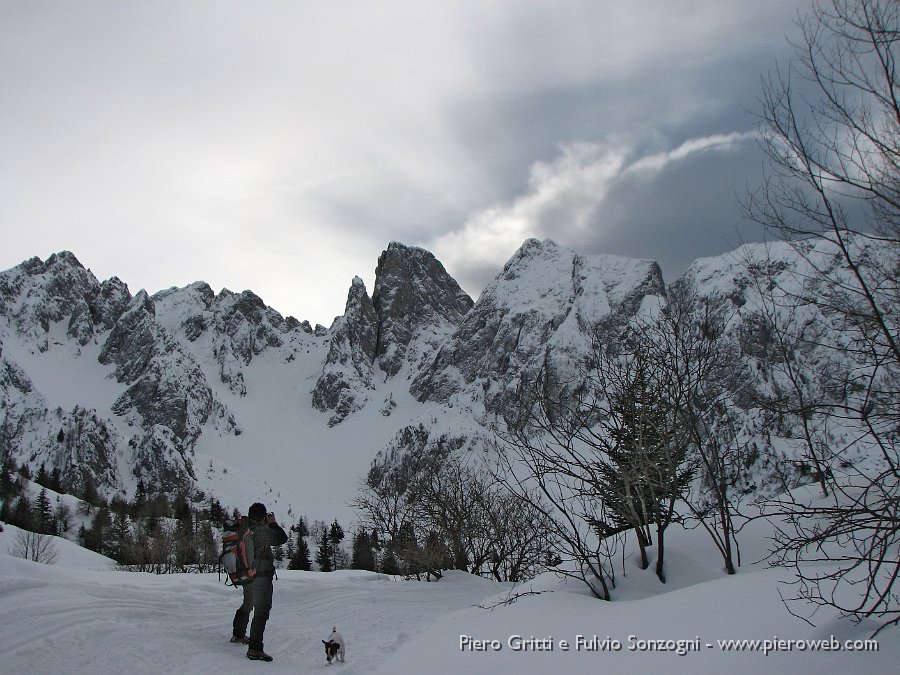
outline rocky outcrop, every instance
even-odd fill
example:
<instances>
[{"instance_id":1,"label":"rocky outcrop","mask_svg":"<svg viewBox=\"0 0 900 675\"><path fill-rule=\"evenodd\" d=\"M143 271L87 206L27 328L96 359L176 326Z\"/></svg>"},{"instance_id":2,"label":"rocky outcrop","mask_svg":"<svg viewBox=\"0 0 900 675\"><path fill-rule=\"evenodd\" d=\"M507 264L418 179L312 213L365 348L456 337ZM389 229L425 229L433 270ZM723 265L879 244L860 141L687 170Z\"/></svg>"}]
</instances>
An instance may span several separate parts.
<instances>
[{"instance_id":1,"label":"rocky outcrop","mask_svg":"<svg viewBox=\"0 0 900 675\"><path fill-rule=\"evenodd\" d=\"M81 493L89 482L102 487L122 487L120 468L125 440L111 423L94 411L77 406L59 418L59 430L55 437L50 435L49 465L59 468L63 482L69 486L70 491Z\"/></svg>"},{"instance_id":2,"label":"rocky outcrop","mask_svg":"<svg viewBox=\"0 0 900 675\"><path fill-rule=\"evenodd\" d=\"M35 388L31 380L21 368L4 358L0 362L0 395L4 403L4 414L0 421L0 456L7 453L23 455L34 462L58 469L61 478L73 493L80 494L87 483L106 489L119 490L122 486L120 463L124 441L112 425L93 411L77 406L70 411L65 411L60 408L49 410L45 399Z\"/></svg>"},{"instance_id":3,"label":"rocky outcrop","mask_svg":"<svg viewBox=\"0 0 900 675\"><path fill-rule=\"evenodd\" d=\"M364 405L369 399L377 378L388 379L405 370L410 378L427 363L472 306L472 301L431 253L422 249L391 243L380 257L376 271L375 291L370 301L361 278L356 278L350 291L345 312L332 326L329 353L313 394L313 406L323 411L333 411L328 423L333 426ZM390 403L386 401L381 411L390 413Z\"/></svg>"},{"instance_id":4,"label":"rocky outcrop","mask_svg":"<svg viewBox=\"0 0 900 675\"><path fill-rule=\"evenodd\" d=\"M104 364L114 364L117 381L128 386L112 407L112 412L133 419L145 432L141 439L132 438L135 475L147 476L147 483L162 486L186 486L194 476L191 460L192 449L203 428L214 414L228 418L227 430L234 431L236 423L216 399L200 367L188 351L156 322L156 310L153 300L142 291L137 294L110 333L100 353L99 361Z\"/></svg>"},{"instance_id":5,"label":"rocky outcrop","mask_svg":"<svg viewBox=\"0 0 900 675\"><path fill-rule=\"evenodd\" d=\"M111 367L113 377L124 389L109 409L99 411L79 405L50 409L44 394L35 387L26 370L4 355L0 380L5 410L0 422L0 450L12 452L29 463L45 463L57 468L70 490L79 491L89 482L101 490L121 490L126 481L121 469L139 473L152 466L150 474L139 474L149 483L184 489L192 481L191 455L204 426L210 423L223 434L237 431L233 417L215 397L199 365L190 354L158 321L154 302L143 290L132 298L125 283L114 277L101 283L70 253L62 252L43 262L35 258L0 275L0 355L10 334L31 354L46 353L51 346L78 360L82 350L90 347L100 366ZM127 420L125 427L142 431L130 437L117 428L117 417ZM148 459L164 449L167 459L155 463Z\"/></svg>"},{"instance_id":6,"label":"rocky outcrop","mask_svg":"<svg viewBox=\"0 0 900 675\"><path fill-rule=\"evenodd\" d=\"M413 371L419 368L423 359L432 354L438 343L446 339L448 330L456 327L474 303L431 253L423 249L410 247L394 242L380 256L377 267L373 303L378 319L378 329L375 352L379 367L389 377L397 375L406 362L410 362Z\"/></svg>"}]
</instances>

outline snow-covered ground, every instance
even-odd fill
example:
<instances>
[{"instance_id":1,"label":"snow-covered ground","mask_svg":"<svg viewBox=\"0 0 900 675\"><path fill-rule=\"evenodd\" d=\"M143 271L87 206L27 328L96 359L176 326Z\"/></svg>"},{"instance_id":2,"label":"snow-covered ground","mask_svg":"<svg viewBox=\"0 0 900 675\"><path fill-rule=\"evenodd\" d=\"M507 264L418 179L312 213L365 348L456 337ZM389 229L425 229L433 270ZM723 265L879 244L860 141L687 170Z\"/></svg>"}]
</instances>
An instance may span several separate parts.
<instances>
[{"instance_id":1,"label":"snow-covered ground","mask_svg":"<svg viewBox=\"0 0 900 675\"><path fill-rule=\"evenodd\" d=\"M628 557L618 565L614 602L603 602L590 597L582 583L563 582L550 573L517 587L452 572L436 583L405 581L367 572L341 571L331 573L280 571L265 646L275 659L270 665L248 661L241 646L229 644L230 623L241 593L220 583L215 574L154 575L116 571L109 560L64 540L57 540L58 561L46 566L9 556L18 530L8 525L0 537L0 673L242 673L246 672L307 673L326 669L321 641L335 625L347 641L347 661L324 672L351 673L652 673L895 673L900 651L896 628L888 628L877 637L878 651L847 651L845 645L868 638L876 624L858 625L823 611L813 616L815 627L789 614L779 599L789 572L751 563L764 555L770 529L760 520L741 534L743 565L736 576L724 576L717 554L703 532L670 528L667 549L668 584L661 585L650 570L640 571ZM726 640L760 640L758 647L729 650L719 644ZM513 603L497 603L521 593Z\"/></svg>"}]
</instances>

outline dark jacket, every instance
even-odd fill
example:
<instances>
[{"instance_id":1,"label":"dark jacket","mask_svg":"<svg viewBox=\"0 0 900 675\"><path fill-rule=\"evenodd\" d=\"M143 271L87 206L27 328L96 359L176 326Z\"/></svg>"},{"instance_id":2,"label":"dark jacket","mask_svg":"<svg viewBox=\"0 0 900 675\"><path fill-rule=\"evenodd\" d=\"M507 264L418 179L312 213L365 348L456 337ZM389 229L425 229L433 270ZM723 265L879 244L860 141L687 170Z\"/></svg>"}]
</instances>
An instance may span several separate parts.
<instances>
[{"instance_id":1,"label":"dark jacket","mask_svg":"<svg viewBox=\"0 0 900 675\"><path fill-rule=\"evenodd\" d=\"M272 577L275 573L274 557L271 546L279 546L285 544L288 540L288 536L281 526L273 523L268 525L255 521L251 528L253 538L254 560L254 566L258 575Z\"/></svg>"}]
</instances>

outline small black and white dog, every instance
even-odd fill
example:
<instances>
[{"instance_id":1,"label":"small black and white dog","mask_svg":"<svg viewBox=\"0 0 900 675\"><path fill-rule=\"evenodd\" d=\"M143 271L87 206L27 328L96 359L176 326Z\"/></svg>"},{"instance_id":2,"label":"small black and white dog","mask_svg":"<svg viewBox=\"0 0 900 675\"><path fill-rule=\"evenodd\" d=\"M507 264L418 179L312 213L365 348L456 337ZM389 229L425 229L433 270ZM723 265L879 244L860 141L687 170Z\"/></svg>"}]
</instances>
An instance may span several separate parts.
<instances>
[{"instance_id":1,"label":"small black and white dog","mask_svg":"<svg viewBox=\"0 0 900 675\"><path fill-rule=\"evenodd\" d=\"M322 640L325 650L327 665L331 664L332 660L344 662L345 650L344 642L341 634L336 631L336 627L333 627L332 632L328 640Z\"/></svg>"}]
</instances>

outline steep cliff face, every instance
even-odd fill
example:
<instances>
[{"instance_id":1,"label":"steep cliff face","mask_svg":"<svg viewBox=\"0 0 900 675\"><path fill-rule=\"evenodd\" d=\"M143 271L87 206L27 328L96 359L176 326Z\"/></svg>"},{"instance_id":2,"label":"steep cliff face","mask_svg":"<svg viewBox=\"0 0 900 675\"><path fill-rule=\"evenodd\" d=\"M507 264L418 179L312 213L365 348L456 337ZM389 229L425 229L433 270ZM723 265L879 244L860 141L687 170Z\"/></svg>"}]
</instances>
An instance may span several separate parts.
<instances>
[{"instance_id":1,"label":"steep cliff face","mask_svg":"<svg viewBox=\"0 0 900 675\"><path fill-rule=\"evenodd\" d=\"M158 322L154 301L143 291L132 297L124 283L114 278L101 283L69 253L60 253L43 262L33 259L0 275L0 352L3 356L3 394L5 409L0 436L0 451L13 452L26 462L57 467L71 490L81 489L88 481L103 490L122 490L140 476L151 489L173 492L190 488L195 476L192 460L193 447L205 426L213 426L223 433L235 433L237 423L214 395L196 359ZM76 404L69 407L49 404L63 390L75 390L72 400L104 398L95 392L78 392L77 372L86 366L102 380L106 371L118 384L118 392L107 409ZM25 368L14 360L11 351L42 373L43 389L36 387ZM71 366L72 372L51 372L60 362Z\"/></svg>"},{"instance_id":2,"label":"steep cliff face","mask_svg":"<svg viewBox=\"0 0 900 675\"><path fill-rule=\"evenodd\" d=\"M59 469L61 477L75 490L81 490L87 480L108 489L121 489L124 442L115 427L93 410L76 405L67 409L52 405L27 372L15 359L9 348L12 341L34 354L45 354L65 343L71 345L70 359L76 359L114 325L132 299L126 285L116 278L100 283L70 252L60 252L43 261L34 258L0 274L0 395L4 410L0 418L0 453L11 453L35 467L42 463ZM67 375L57 371L55 378L64 382Z\"/></svg>"},{"instance_id":3,"label":"steep cliff face","mask_svg":"<svg viewBox=\"0 0 900 675\"><path fill-rule=\"evenodd\" d=\"M101 364L114 366L116 380L127 387L114 403L112 411L145 431L141 438L132 438L130 445L134 452L135 471L148 477L148 483L168 491L188 487L195 476L191 451L204 426L216 410L224 408L216 399L202 370L194 359L156 320L156 310L153 300L142 290L136 296L112 329L101 350L98 359ZM233 419L228 419L230 430L235 426Z\"/></svg>"},{"instance_id":4,"label":"steep cliff face","mask_svg":"<svg viewBox=\"0 0 900 675\"><path fill-rule=\"evenodd\" d=\"M300 322L292 317L283 318L278 312L264 304L263 300L249 290L236 294L224 288L217 296L206 282L197 282L183 288L171 288L154 294L152 299L157 309L157 321L168 333L185 346L201 361L212 359L216 364L220 381L234 393L242 397L248 394L243 370L258 356L268 351L280 351L288 358L301 349L306 340L315 340L314 332L308 322ZM316 328L320 336L324 329L320 326Z\"/></svg>"}]
</instances>

